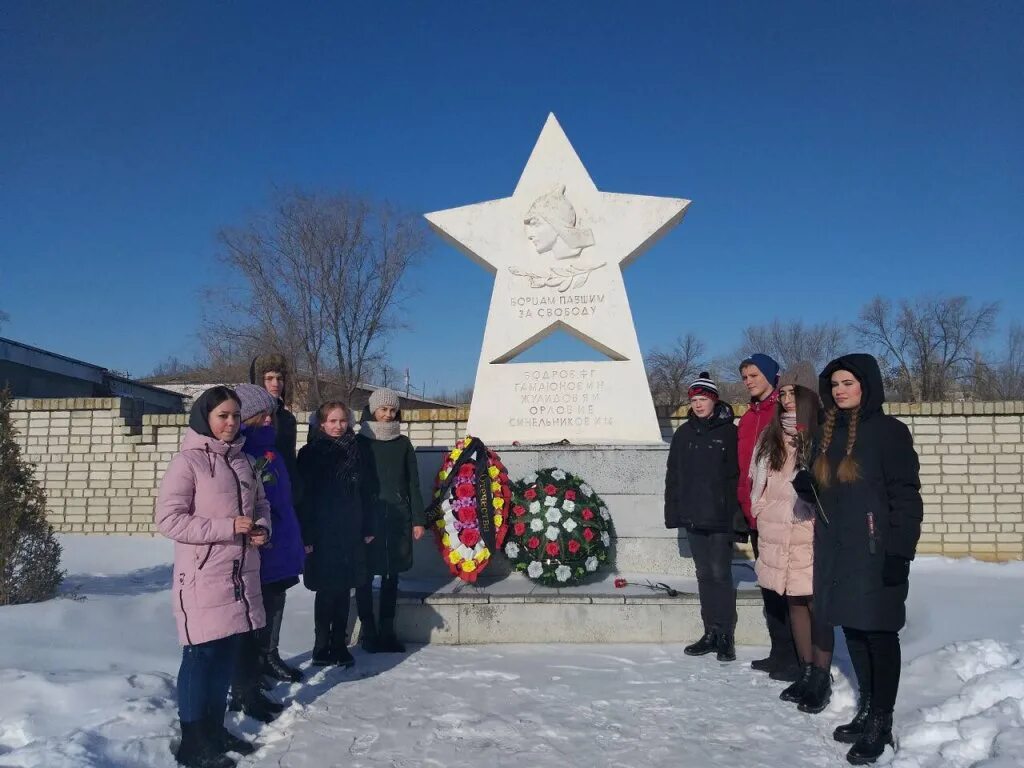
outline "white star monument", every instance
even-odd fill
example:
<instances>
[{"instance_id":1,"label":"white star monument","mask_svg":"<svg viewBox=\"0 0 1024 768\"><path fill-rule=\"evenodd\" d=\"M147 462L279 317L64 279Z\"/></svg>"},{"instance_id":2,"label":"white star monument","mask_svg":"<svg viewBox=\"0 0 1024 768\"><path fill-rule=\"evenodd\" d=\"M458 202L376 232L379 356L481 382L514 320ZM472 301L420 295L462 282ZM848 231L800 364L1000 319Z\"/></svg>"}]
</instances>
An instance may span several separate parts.
<instances>
[{"instance_id":1,"label":"white star monument","mask_svg":"<svg viewBox=\"0 0 1024 768\"><path fill-rule=\"evenodd\" d=\"M549 443L566 439L575 444L654 443L662 441L621 271L682 219L690 200L599 192L553 114L547 120L512 196L427 214L426 218L438 233L495 276L468 424L469 433L491 443ZM516 363L509 361L557 330L566 331L609 358L598 362Z\"/></svg>"}]
</instances>

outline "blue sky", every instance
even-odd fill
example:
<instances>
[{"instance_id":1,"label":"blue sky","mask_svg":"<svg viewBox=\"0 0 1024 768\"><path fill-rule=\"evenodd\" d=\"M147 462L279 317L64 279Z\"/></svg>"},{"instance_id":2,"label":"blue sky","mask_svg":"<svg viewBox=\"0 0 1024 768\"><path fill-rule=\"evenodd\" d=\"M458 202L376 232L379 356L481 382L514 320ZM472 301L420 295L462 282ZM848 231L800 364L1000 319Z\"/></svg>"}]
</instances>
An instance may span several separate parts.
<instances>
[{"instance_id":1,"label":"blue sky","mask_svg":"<svg viewBox=\"0 0 1024 768\"><path fill-rule=\"evenodd\" d=\"M510 195L549 110L556 114L599 188L609 191L687 197L694 201L683 224L625 272L641 345L646 350L694 330L719 354L733 349L743 327L777 317L850 322L868 298L955 292L1002 303L1001 325L1024 319L1017 295L1024 281L1024 6L1018 2L486 2L240 3L70 2L5 2L0 25L0 307L11 315L3 335L141 376L169 355L189 358L196 350L202 288L221 285L214 234L264 206L276 185L355 191L423 212ZM411 368L415 385L455 387L471 383L490 292L490 277L434 237L422 265L409 277L418 293L404 310L408 326L389 346L393 365ZM444 309L458 297L457 328Z\"/></svg>"}]
</instances>

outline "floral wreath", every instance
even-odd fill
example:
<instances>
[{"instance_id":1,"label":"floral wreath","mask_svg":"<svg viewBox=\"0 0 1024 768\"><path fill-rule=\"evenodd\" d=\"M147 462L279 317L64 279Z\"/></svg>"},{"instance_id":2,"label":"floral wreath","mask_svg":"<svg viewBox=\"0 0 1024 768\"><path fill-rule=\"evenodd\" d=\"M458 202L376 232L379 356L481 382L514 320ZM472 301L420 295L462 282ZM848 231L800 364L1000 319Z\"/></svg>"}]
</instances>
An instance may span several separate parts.
<instances>
[{"instance_id":1,"label":"floral wreath","mask_svg":"<svg viewBox=\"0 0 1024 768\"><path fill-rule=\"evenodd\" d=\"M490 560L494 551L502 547L508 528L506 512L511 502L511 491L508 473L497 454L485 446L479 439L466 436L447 454L435 480L433 501L427 512L428 520L432 520L440 551L452 574L468 582L474 582Z\"/></svg>"},{"instance_id":2,"label":"floral wreath","mask_svg":"<svg viewBox=\"0 0 1024 768\"><path fill-rule=\"evenodd\" d=\"M606 505L590 486L576 475L557 468L547 468L531 474L513 485L512 530L504 550L516 570L525 572L532 579L548 586L566 586L576 584L610 560L610 548L614 527Z\"/></svg>"}]
</instances>

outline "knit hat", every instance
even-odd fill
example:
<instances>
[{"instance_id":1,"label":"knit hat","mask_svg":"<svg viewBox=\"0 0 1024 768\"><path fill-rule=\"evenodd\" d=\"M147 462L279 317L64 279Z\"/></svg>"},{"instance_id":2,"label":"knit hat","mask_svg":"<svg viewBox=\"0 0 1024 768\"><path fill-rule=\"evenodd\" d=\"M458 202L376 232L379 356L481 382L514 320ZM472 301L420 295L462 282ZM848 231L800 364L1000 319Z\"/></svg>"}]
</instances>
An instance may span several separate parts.
<instances>
[{"instance_id":1,"label":"knit hat","mask_svg":"<svg viewBox=\"0 0 1024 768\"><path fill-rule=\"evenodd\" d=\"M701 372L698 377L689 386L687 393L689 398L700 396L704 396L716 400L719 398L719 391L716 384L711 380L708 372Z\"/></svg>"},{"instance_id":2,"label":"knit hat","mask_svg":"<svg viewBox=\"0 0 1024 768\"><path fill-rule=\"evenodd\" d=\"M371 393L368 400L369 409L372 416L378 408L385 407L391 407L396 409L396 412L400 407L400 401L398 393L388 388L378 388Z\"/></svg>"},{"instance_id":3,"label":"knit hat","mask_svg":"<svg viewBox=\"0 0 1024 768\"><path fill-rule=\"evenodd\" d=\"M740 370L749 365L755 365L773 387L777 386L780 369L779 363L765 353L754 353L740 363Z\"/></svg>"},{"instance_id":4,"label":"knit hat","mask_svg":"<svg viewBox=\"0 0 1024 768\"><path fill-rule=\"evenodd\" d=\"M817 387L817 376L811 364L807 362L799 362L789 368L780 375L779 381L778 385L780 389L786 386L799 386L816 393Z\"/></svg>"},{"instance_id":5,"label":"knit hat","mask_svg":"<svg viewBox=\"0 0 1024 768\"><path fill-rule=\"evenodd\" d=\"M254 384L239 384L234 389L241 403L240 418L244 422L262 412L273 414L277 408L277 400L262 387Z\"/></svg>"}]
</instances>

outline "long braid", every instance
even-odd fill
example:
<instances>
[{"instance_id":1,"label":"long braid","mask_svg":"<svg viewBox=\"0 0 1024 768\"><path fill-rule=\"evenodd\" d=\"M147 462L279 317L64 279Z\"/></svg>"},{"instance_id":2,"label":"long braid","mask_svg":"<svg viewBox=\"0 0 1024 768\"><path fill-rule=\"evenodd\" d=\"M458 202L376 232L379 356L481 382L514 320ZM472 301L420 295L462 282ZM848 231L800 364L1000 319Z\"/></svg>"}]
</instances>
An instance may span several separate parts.
<instances>
[{"instance_id":1,"label":"long braid","mask_svg":"<svg viewBox=\"0 0 1024 768\"><path fill-rule=\"evenodd\" d=\"M831 442L837 415L837 408L830 408L826 415L825 423L822 428L822 434L818 457L815 461L813 467L815 478L821 487L828 487L831 482L831 471L826 454Z\"/></svg>"},{"instance_id":2,"label":"long braid","mask_svg":"<svg viewBox=\"0 0 1024 768\"><path fill-rule=\"evenodd\" d=\"M849 484L855 482L859 477L859 467L852 454L856 440L857 429L859 420L860 408L855 408L850 415L846 452L838 467L838 477L840 482Z\"/></svg>"}]
</instances>

